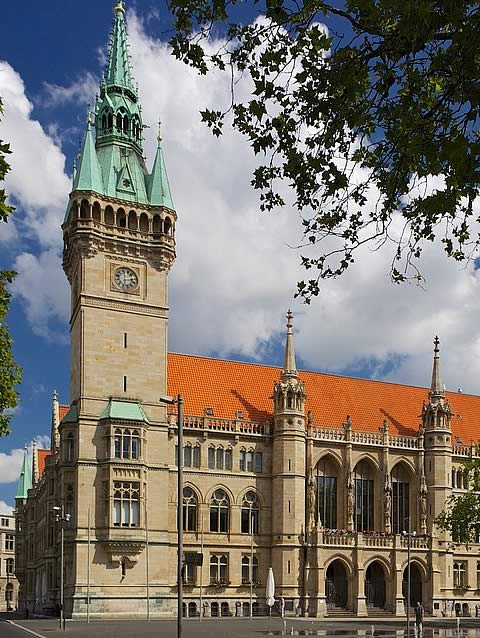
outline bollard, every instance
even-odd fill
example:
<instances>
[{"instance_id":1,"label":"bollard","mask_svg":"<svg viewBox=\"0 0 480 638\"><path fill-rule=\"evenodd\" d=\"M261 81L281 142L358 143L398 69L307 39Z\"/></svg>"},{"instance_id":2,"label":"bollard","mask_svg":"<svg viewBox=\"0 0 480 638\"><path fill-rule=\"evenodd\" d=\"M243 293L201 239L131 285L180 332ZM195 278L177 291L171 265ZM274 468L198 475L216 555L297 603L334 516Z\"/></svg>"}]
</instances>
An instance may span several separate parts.
<instances>
[{"instance_id":1,"label":"bollard","mask_svg":"<svg viewBox=\"0 0 480 638\"><path fill-rule=\"evenodd\" d=\"M374 636L374 625L371 625L371 635Z\"/></svg>"}]
</instances>

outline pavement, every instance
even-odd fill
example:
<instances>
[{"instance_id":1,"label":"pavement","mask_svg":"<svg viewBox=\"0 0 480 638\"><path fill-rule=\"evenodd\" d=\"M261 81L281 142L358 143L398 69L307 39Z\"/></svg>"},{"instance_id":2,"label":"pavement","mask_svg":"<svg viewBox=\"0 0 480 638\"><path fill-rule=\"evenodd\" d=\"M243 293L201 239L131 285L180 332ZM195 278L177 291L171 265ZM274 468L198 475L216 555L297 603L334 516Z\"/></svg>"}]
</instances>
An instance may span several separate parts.
<instances>
[{"instance_id":1,"label":"pavement","mask_svg":"<svg viewBox=\"0 0 480 638\"><path fill-rule=\"evenodd\" d=\"M262 638L268 636L336 636L358 638L405 638L405 619L397 617L360 619L344 617L340 619L305 619L255 618L251 620L239 618L183 619L183 638ZM58 619L50 618L36 618L24 619L10 615L0 615L0 638L28 638L29 635L38 638L54 638L70 636L74 638L90 637L111 638L146 638L150 637L173 638L177 636L176 619L154 620L148 621L122 619L82 621L66 621L66 631L60 630ZM480 638L480 618L461 618L459 633L456 628L456 619L427 619L424 624L423 638ZM411 638L415 635L412 622Z\"/></svg>"}]
</instances>

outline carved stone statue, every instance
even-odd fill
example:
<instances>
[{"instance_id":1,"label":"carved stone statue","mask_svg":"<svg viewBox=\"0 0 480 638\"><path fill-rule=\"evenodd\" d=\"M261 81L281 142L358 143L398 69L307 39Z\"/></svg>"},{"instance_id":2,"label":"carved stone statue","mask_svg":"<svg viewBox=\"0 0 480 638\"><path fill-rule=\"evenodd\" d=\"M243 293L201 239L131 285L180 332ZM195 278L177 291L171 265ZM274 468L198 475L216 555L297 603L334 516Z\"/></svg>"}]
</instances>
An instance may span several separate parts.
<instances>
[{"instance_id":1,"label":"carved stone statue","mask_svg":"<svg viewBox=\"0 0 480 638\"><path fill-rule=\"evenodd\" d=\"M316 485L314 476L313 472L313 468L311 468L308 482L307 491L307 527L309 531L315 528L316 512Z\"/></svg>"}]
</instances>

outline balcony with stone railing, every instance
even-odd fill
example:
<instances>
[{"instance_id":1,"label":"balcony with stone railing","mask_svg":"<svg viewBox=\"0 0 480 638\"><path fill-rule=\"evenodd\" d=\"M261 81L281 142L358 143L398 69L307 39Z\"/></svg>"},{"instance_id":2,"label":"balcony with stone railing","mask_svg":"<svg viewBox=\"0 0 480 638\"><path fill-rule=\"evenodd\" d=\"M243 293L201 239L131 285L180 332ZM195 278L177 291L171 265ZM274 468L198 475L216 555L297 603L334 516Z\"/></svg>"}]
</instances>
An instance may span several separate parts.
<instances>
[{"instance_id":1,"label":"balcony with stone railing","mask_svg":"<svg viewBox=\"0 0 480 638\"><path fill-rule=\"evenodd\" d=\"M381 447L386 446L399 449L407 449L416 450L419 446L419 441L418 437L388 435L388 439L384 432L374 432L350 431L350 436L348 437L346 429L324 428L315 428L313 431L313 438L322 441L343 443L350 442L354 445L360 445Z\"/></svg>"},{"instance_id":2,"label":"balcony with stone railing","mask_svg":"<svg viewBox=\"0 0 480 638\"><path fill-rule=\"evenodd\" d=\"M267 422L262 423L249 421L245 421L240 419L233 419L219 418L211 416L195 416L185 415L183 423L185 431L190 430L208 432L222 432L251 437L263 437L271 435L271 424ZM169 428L172 432L177 426L177 418L176 414L169 414Z\"/></svg>"},{"instance_id":3,"label":"balcony with stone railing","mask_svg":"<svg viewBox=\"0 0 480 638\"><path fill-rule=\"evenodd\" d=\"M401 535L390 534L379 532L351 532L344 530L324 530L319 532L318 542L324 546L337 547L356 547L386 549L394 549L407 550L408 546L408 538ZM431 546L431 536L411 536L410 541L410 548L413 550L428 550Z\"/></svg>"}]
</instances>

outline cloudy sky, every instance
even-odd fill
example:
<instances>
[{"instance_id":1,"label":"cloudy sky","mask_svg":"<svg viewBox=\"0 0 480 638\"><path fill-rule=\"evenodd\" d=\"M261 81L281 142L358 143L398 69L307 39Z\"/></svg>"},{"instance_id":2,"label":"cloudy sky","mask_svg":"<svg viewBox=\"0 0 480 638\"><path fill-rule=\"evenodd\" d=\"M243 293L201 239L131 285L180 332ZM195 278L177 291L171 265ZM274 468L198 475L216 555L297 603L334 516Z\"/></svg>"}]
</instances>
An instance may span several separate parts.
<instances>
[{"instance_id":1,"label":"cloudy sky","mask_svg":"<svg viewBox=\"0 0 480 638\"><path fill-rule=\"evenodd\" d=\"M244 139L228 130L218 142L200 121L199 110L207 106L219 108L228 98L228 77L218 74L204 78L172 58L168 46L168 22L154 0L127 2L131 56L143 106L146 154L152 163L158 119L162 118L164 146L172 191L179 218L177 229L177 260L170 277L170 350L279 364L285 312L291 306L295 313L296 347L302 367L425 386L429 381L433 337L437 332L441 338L443 379L448 389L479 393L479 277L472 264L465 267L447 261L440 249L430 245L423 256L424 287L395 286L389 282L390 251L363 251L354 267L342 279L324 284L320 297L308 307L293 301L296 281L304 276L299 266L299 253L290 247L301 239L298 215L289 208L269 214L260 213L257 194L248 186L256 162ZM69 290L61 266L61 224L69 192L73 158L84 135L87 105L92 101L103 64L113 2L106 0L77 3L54 0L44 3L6 4L2 9L2 41L0 51L0 90L6 113L0 125L0 138L9 141L13 152L6 187L17 210L11 222L0 227L0 267L13 267L18 271L10 317L16 356L24 371L20 405L14 415L11 436L0 440L0 512L11 507L24 445L36 437L49 435L51 394L56 387L62 403L68 403L68 338Z\"/></svg>"}]
</instances>

